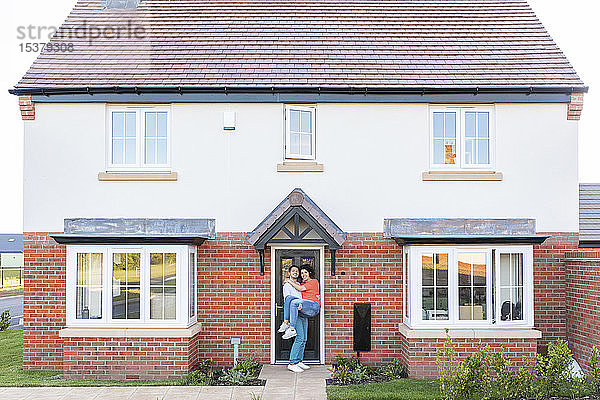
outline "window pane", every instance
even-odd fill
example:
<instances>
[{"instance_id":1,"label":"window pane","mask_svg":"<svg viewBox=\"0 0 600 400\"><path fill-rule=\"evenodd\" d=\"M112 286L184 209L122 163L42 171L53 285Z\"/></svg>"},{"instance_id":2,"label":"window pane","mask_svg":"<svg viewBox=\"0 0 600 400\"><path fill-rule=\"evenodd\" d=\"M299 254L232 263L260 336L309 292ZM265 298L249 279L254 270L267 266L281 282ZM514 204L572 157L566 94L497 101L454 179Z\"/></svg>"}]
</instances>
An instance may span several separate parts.
<instances>
[{"instance_id":1,"label":"window pane","mask_svg":"<svg viewBox=\"0 0 600 400\"><path fill-rule=\"evenodd\" d=\"M301 137L301 154L304 155L312 155L312 135L306 134L302 134Z\"/></svg>"},{"instance_id":2,"label":"window pane","mask_svg":"<svg viewBox=\"0 0 600 400\"><path fill-rule=\"evenodd\" d=\"M300 132L300 111L296 110L290 110L290 130L296 132Z\"/></svg>"},{"instance_id":3,"label":"window pane","mask_svg":"<svg viewBox=\"0 0 600 400\"><path fill-rule=\"evenodd\" d=\"M291 133L290 136L290 142L291 140L290 147L290 152L293 154L300 154L300 134Z\"/></svg>"},{"instance_id":4,"label":"window pane","mask_svg":"<svg viewBox=\"0 0 600 400\"><path fill-rule=\"evenodd\" d=\"M156 141L153 139L146 139L145 142L145 163L148 164L155 164L156 162L155 153L156 155Z\"/></svg>"},{"instance_id":5,"label":"window pane","mask_svg":"<svg viewBox=\"0 0 600 400\"><path fill-rule=\"evenodd\" d=\"M123 164L124 162L124 140L120 139L113 139L112 144L112 163L115 164Z\"/></svg>"},{"instance_id":6,"label":"window pane","mask_svg":"<svg viewBox=\"0 0 600 400\"><path fill-rule=\"evenodd\" d=\"M160 112L155 114L157 114L157 136L159 137L166 138L167 136L167 113L165 112Z\"/></svg>"},{"instance_id":7,"label":"window pane","mask_svg":"<svg viewBox=\"0 0 600 400\"><path fill-rule=\"evenodd\" d=\"M136 138L136 112L126 112L125 115L125 136L129 138Z\"/></svg>"},{"instance_id":8,"label":"window pane","mask_svg":"<svg viewBox=\"0 0 600 400\"><path fill-rule=\"evenodd\" d=\"M163 319L163 310L164 306L163 295L163 287L150 287L150 319Z\"/></svg>"},{"instance_id":9,"label":"window pane","mask_svg":"<svg viewBox=\"0 0 600 400\"><path fill-rule=\"evenodd\" d=\"M433 257L425 254L422 258L422 286L434 286L434 272Z\"/></svg>"},{"instance_id":10,"label":"window pane","mask_svg":"<svg viewBox=\"0 0 600 400\"><path fill-rule=\"evenodd\" d=\"M136 162L136 142L135 138L133 139L129 139L129 138L125 140L125 164L135 164Z\"/></svg>"},{"instance_id":11,"label":"window pane","mask_svg":"<svg viewBox=\"0 0 600 400\"><path fill-rule=\"evenodd\" d=\"M444 138L444 113L440 112L435 112L433 115L433 128L434 138Z\"/></svg>"},{"instance_id":12,"label":"window pane","mask_svg":"<svg viewBox=\"0 0 600 400\"><path fill-rule=\"evenodd\" d=\"M454 165L456 162L456 149L455 140L446 140L444 145L445 163L446 164L450 165Z\"/></svg>"},{"instance_id":13,"label":"window pane","mask_svg":"<svg viewBox=\"0 0 600 400\"><path fill-rule=\"evenodd\" d=\"M150 298L151 319L172 319L176 318L176 253L151 253L151 269Z\"/></svg>"},{"instance_id":14,"label":"window pane","mask_svg":"<svg viewBox=\"0 0 600 400\"><path fill-rule=\"evenodd\" d=\"M511 254L500 254L500 307L501 305L500 317L502 321L508 321L523 320L523 304L524 300L523 295L523 254L519 253Z\"/></svg>"},{"instance_id":15,"label":"window pane","mask_svg":"<svg viewBox=\"0 0 600 400\"><path fill-rule=\"evenodd\" d=\"M458 298L459 314L459 320L483 320L487 319L487 253L458 253L458 260L459 300Z\"/></svg>"},{"instance_id":16,"label":"window pane","mask_svg":"<svg viewBox=\"0 0 600 400\"><path fill-rule=\"evenodd\" d=\"M466 112L465 115L465 136L467 137L471 137L473 138L477 136L477 131L476 133L477 125L477 119L476 117L477 113L473 112Z\"/></svg>"},{"instance_id":17,"label":"window pane","mask_svg":"<svg viewBox=\"0 0 600 400\"><path fill-rule=\"evenodd\" d=\"M423 320L446 320L449 318L448 311L448 254L423 254L421 257L422 279L422 316Z\"/></svg>"},{"instance_id":18,"label":"window pane","mask_svg":"<svg viewBox=\"0 0 600 400\"><path fill-rule=\"evenodd\" d=\"M434 155L433 153L434 164L445 164L445 153L444 140L442 139L434 139Z\"/></svg>"},{"instance_id":19,"label":"window pane","mask_svg":"<svg viewBox=\"0 0 600 400\"><path fill-rule=\"evenodd\" d=\"M474 164L475 162L475 140L471 139L467 139L465 142L465 147L464 151L465 157L465 163L468 164Z\"/></svg>"},{"instance_id":20,"label":"window pane","mask_svg":"<svg viewBox=\"0 0 600 400\"><path fill-rule=\"evenodd\" d=\"M156 148L157 146L157 155L156 162L159 164L166 164L167 162L167 140L165 139L159 139L158 138Z\"/></svg>"},{"instance_id":21,"label":"window pane","mask_svg":"<svg viewBox=\"0 0 600 400\"><path fill-rule=\"evenodd\" d=\"M150 268L151 280L151 285L163 285L163 260L164 258L163 253L151 253L151 264Z\"/></svg>"},{"instance_id":22,"label":"window pane","mask_svg":"<svg viewBox=\"0 0 600 400\"><path fill-rule=\"evenodd\" d=\"M445 137L448 138L455 138L456 136L456 113L454 112L449 112L445 113Z\"/></svg>"},{"instance_id":23,"label":"window pane","mask_svg":"<svg viewBox=\"0 0 600 400\"><path fill-rule=\"evenodd\" d=\"M308 111L301 111L301 121L300 131L303 132L308 133L312 133L312 112Z\"/></svg>"},{"instance_id":24,"label":"window pane","mask_svg":"<svg viewBox=\"0 0 600 400\"><path fill-rule=\"evenodd\" d=\"M112 319L140 319L140 261L141 257L140 253L113 253L113 260L112 309Z\"/></svg>"},{"instance_id":25,"label":"window pane","mask_svg":"<svg viewBox=\"0 0 600 400\"><path fill-rule=\"evenodd\" d=\"M478 137L483 138L488 138L489 136L489 113L485 112L479 112L478 115L478 121L477 119L478 127Z\"/></svg>"},{"instance_id":26,"label":"window pane","mask_svg":"<svg viewBox=\"0 0 600 400\"><path fill-rule=\"evenodd\" d=\"M102 319L102 281L103 253L77 253L77 267L76 274L77 278L76 285L76 319Z\"/></svg>"},{"instance_id":27,"label":"window pane","mask_svg":"<svg viewBox=\"0 0 600 400\"><path fill-rule=\"evenodd\" d=\"M478 147L477 151L478 155L478 158L477 163L480 164L489 164L489 139L480 139L477 141Z\"/></svg>"},{"instance_id":28,"label":"window pane","mask_svg":"<svg viewBox=\"0 0 600 400\"><path fill-rule=\"evenodd\" d=\"M436 286L448 286L448 254L437 254L436 257Z\"/></svg>"},{"instance_id":29,"label":"window pane","mask_svg":"<svg viewBox=\"0 0 600 400\"><path fill-rule=\"evenodd\" d=\"M123 138L124 136L124 113L122 112L113 112L112 115L112 137L115 138Z\"/></svg>"},{"instance_id":30,"label":"window pane","mask_svg":"<svg viewBox=\"0 0 600 400\"><path fill-rule=\"evenodd\" d=\"M194 317L196 312L196 279L197 281L195 262L195 254L190 252L189 257L189 318Z\"/></svg>"},{"instance_id":31,"label":"window pane","mask_svg":"<svg viewBox=\"0 0 600 400\"><path fill-rule=\"evenodd\" d=\"M145 115L145 137L147 138L152 137L156 137L157 135L157 113L153 112L146 112Z\"/></svg>"}]
</instances>

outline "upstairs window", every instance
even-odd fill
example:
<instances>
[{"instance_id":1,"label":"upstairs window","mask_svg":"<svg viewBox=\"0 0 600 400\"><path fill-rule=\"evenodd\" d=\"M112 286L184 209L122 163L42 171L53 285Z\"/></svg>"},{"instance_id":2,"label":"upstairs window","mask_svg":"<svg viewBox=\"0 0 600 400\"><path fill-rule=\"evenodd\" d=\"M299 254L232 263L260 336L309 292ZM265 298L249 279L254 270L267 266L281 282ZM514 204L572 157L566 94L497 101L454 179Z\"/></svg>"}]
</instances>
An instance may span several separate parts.
<instances>
[{"instance_id":1,"label":"upstairs window","mask_svg":"<svg viewBox=\"0 0 600 400\"><path fill-rule=\"evenodd\" d=\"M285 155L286 159L314 160L316 152L315 147L316 142L315 137L315 121L316 107L286 106L285 112L286 118L285 149Z\"/></svg>"},{"instance_id":2,"label":"upstairs window","mask_svg":"<svg viewBox=\"0 0 600 400\"><path fill-rule=\"evenodd\" d=\"M493 120L493 107L431 107L431 146L430 163L432 168L447 169L493 169L494 149Z\"/></svg>"},{"instance_id":3,"label":"upstairs window","mask_svg":"<svg viewBox=\"0 0 600 400\"><path fill-rule=\"evenodd\" d=\"M170 148L169 107L110 107L108 115L107 156L108 167L112 169L162 169L168 167L170 163Z\"/></svg>"}]
</instances>

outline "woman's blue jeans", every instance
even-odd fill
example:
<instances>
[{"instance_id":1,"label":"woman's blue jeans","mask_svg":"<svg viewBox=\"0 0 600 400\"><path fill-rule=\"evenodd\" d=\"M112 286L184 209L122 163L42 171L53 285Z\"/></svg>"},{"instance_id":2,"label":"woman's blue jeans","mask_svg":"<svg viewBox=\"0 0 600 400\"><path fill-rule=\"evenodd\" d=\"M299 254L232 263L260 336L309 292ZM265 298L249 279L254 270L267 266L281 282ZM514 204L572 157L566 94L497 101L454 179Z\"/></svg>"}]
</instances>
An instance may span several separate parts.
<instances>
[{"instance_id":1,"label":"woman's blue jeans","mask_svg":"<svg viewBox=\"0 0 600 400\"><path fill-rule=\"evenodd\" d=\"M296 325L296 334L294 342L290 351L290 364L296 364L303 361L308 332L308 319L301 315L297 318Z\"/></svg>"},{"instance_id":2,"label":"woman's blue jeans","mask_svg":"<svg viewBox=\"0 0 600 400\"><path fill-rule=\"evenodd\" d=\"M289 321L290 319L290 305L293 300L299 298L292 296L289 295L285 297L284 302L284 321Z\"/></svg>"},{"instance_id":3,"label":"woman's blue jeans","mask_svg":"<svg viewBox=\"0 0 600 400\"><path fill-rule=\"evenodd\" d=\"M304 299L293 298L290 302L289 311L289 316L290 326L295 327L299 316L303 317L308 318L312 317L318 314L320 310L320 305L318 302ZM297 308L299 304L302 304L302 310L299 312ZM284 319L285 317L285 308L284 310ZM287 295L286 300L287 302L287 297L292 297Z\"/></svg>"}]
</instances>

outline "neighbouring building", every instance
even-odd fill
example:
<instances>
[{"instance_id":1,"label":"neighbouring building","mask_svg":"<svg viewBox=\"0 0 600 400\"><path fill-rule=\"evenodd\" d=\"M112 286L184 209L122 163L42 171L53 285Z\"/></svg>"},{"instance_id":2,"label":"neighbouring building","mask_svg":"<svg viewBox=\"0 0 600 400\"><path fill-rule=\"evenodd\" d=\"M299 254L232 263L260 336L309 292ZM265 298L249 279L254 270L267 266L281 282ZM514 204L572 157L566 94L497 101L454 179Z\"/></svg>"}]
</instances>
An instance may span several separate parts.
<instances>
[{"instance_id":1,"label":"neighbouring building","mask_svg":"<svg viewBox=\"0 0 600 400\"><path fill-rule=\"evenodd\" d=\"M458 345L460 358L472 354L478 343L506 349L518 366L554 339L570 339L584 368L592 339L577 332L577 320L585 324L585 289L592 283L577 270L598 270L600 255L579 251L578 122L587 88L524 0L322 1L120 1L80 0L47 47L15 87L25 125L24 212L25 288L23 368L58 369L71 378L125 379L178 377L187 374L200 359L211 357L220 366L232 363L234 337L240 339L240 354L255 354L263 363L286 363L291 344L275 333L282 317L281 281L290 265L309 263L316 269L322 292L323 311L310 321L306 358L313 363L330 363L336 355L354 354L354 308L356 303L370 303L371 327L361 359L374 366L399 357L414 378L436 375L435 352L443 343L446 327Z\"/></svg>"},{"instance_id":2,"label":"neighbouring building","mask_svg":"<svg viewBox=\"0 0 600 400\"><path fill-rule=\"evenodd\" d=\"M23 287L23 269L24 265L23 250L23 234L0 234L0 290L8 290L19 289Z\"/></svg>"}]
</instances>

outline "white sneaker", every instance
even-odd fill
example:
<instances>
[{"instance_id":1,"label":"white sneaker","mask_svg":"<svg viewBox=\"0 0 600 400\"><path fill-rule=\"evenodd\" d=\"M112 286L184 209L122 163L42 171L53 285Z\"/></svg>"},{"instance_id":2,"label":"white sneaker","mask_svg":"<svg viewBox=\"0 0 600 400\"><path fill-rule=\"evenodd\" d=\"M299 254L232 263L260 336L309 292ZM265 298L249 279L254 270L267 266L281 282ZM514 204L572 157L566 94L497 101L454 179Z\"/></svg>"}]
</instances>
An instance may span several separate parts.
<instances>
[{"instance_id":1,"label":"white sneaker","mask_svg":"<svg viewBox=\"0 0 600 400\"><path fill-rule=\"evenodd\" d=\"M297 335L296 331L294 327L288 327L283 336L282 335L282 339L289 339L296 336Z\"/></svg>"},{"instance_id":2,"label":"white sneaker","mask_svg":"<svg viewBox=\"0 0 600 400\"><path fill-rule=\"evenodd\" d=\"M293 372L298 373L303 372L304 370L296 364L288 364L287 369Z\"/></svg>"},{"instance_id":3,"label":"white sneaker","mask_svg":"<svg viewBox=\"0 0 600 400\"><path fill-rule=\"evenodd\" d=\"M302 362L297 363L299 364L295 364L304 370L306 370L310 369L310 367Z\"/></svg>"},{"instance_id":4,"label":"white sneaker","mask_svg":"<svg viewBox=\"0 0 600 400\"><path fill-rule=\"evenodd\" d=\"M279 327L278 332L281 333L285 332L289 326L289 324L285 322L282 322L281 326Z\"/></svg>"}]
</instances>

